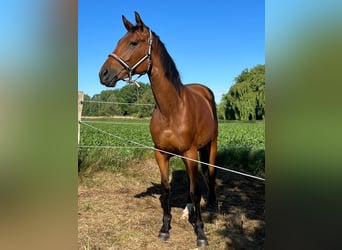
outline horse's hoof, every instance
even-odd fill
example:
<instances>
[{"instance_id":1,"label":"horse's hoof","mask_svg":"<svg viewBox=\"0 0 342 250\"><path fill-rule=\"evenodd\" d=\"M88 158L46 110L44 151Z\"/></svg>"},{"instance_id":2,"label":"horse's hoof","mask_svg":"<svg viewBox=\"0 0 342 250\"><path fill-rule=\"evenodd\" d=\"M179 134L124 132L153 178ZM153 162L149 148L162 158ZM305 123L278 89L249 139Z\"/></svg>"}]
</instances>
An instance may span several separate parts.
<instances>
[{"instance_id":1,"label":"horse's hoof","mask_svg":"<svg viewBox=\"0 0 342 250\"><path fill-rule=\"evenodd\" d=\"M197 242L197 246L200 247L205 247L209 245L207 240L205 239L198 239Z\"/></svg>"},{"instance_id":2,"label":"horse's hoof","mask_svg":"<svg viewBox=\"0 0 342 250\"><path fill-rule=\"evenodd\" d=\"M170 235L171 234L167 233L159 232L159 236L158 234L159 239L164 240L162 241L167 241L169 239Z\"/></svg>"}]
</instances>

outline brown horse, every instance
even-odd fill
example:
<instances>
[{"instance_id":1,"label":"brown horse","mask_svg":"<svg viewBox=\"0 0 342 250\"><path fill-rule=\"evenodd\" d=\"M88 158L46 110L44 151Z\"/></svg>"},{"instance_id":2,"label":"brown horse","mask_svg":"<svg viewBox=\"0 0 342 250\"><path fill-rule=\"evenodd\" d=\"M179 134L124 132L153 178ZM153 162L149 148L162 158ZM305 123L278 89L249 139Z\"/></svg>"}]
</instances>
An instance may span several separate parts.
<instances>
[{"instance_id":1,"label":"brown horse","mask_svg":"<svg viewBox=\"0 0 342 250\"><path fill-rule=\"evenodd\" d=\"M161 173L161 193L160 200L163 211L163 224L159 233L159 238L166 241L169 237L169 231L171 227L171 209L169 203L170 186L169 181L169 161L172 155L167 152L184 156L183 160L189 177L190 187L188 201L192 203L189 219L197 235L197 246L207 246L208 242L203 229L200 207L201 193L198 183L198 163L191 160L197 160L199 151L201 161L214 165L217 152L217 142L218 126L214 96L210 89L200 84L193 84L183 85L174 62L168 53L164 45L156 34L149 29L142 21L139 14L135 12L136 25L135 26L122 16L124 25L128 32L119 41L114 51L104 63L99 73L101 83L107 86L114 87L117 81L126 79L128 83L133 83L132 76L136 74L148 74L156 105L153 112L150 124L150 130L155 147L155 157ZM216 172L214 167L202 164L202 171L205 177L208 188L207 206L212 206L216 205L215 184L215 178Z\"/></svg>"}]
</instances>

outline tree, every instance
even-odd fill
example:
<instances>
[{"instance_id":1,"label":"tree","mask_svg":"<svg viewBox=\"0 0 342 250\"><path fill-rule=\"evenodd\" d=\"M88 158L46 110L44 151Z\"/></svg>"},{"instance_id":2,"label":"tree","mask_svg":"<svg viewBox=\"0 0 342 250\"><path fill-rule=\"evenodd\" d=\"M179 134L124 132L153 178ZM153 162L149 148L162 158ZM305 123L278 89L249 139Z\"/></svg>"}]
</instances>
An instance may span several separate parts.
<instances>
[{"instance_id":1,"label":"tree","mask_svg":"<svg viewBox=\"0 0 342 250\"><path fill-rule=\"evenodd\" d=\"M218 107L219 118L223 119L232 120L260 120L264 119L265 113L265 65L258 65L250 70L246 69L242 71L240 75L235 78L235 83L231 87L227 94L222 95L222 100Z\"/></svg>"},{"instance_id":2,"label":"tree","mask_svg":"<svg viewBox=\"0 0 342 250\"><path fill-rule=\"evenodd\" d=\"M152 115L152 111L154 107L154 105L140 105L139 107L138 105L138 110L137 117L141 118L145 117L149 117ZM142 95L139 103L148 104L154 104L155 101L153 96L151 88L149 88L144 91Z\"/></svg>"},{"instance_id":3,"label":"tree","mask_svg":"<svg viewBox=\"0 0 342 250\"><path fill-rule=\"evenodd\" d=\"M82 115L86 116L90 116L91 112L90 110L91 110L90 104L89 106L88 103L84 102L85 101L89 101L91 99L89 95L85 94L83 100Z\"/></svg>"}]
</instances>

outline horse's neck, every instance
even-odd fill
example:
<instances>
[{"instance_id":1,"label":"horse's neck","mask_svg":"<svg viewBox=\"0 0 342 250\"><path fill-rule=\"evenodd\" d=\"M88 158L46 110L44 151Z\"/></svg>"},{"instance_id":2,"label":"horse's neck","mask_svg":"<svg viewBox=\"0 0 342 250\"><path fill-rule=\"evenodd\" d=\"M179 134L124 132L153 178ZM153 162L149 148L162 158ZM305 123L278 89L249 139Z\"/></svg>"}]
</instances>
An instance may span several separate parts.
<instances>
[{"instance_id":1,"label":"horse's neck","mask_svg":"<svg viewBox=\"0 0 342 250\"><path fill-rule=\"evenodd\" d=\"M157 107L160 111L165 117L170 117L175 114L182 104L181 94L183 86L182 84L178 89L170 80L165 77L165 73L159 59L154 59L152 68L151 72L149 76L153 93Z\"/></svg>"},{"instance_id":2,"label":"horse's neck","mask_svg":"<svg viewBox=\"0 0 342 250\"><path fill-rule=\"evenodd\" d=\"M150 79L152 91L155 99L156 105L157 107L164 116L172 116L179 108L179 106L181 102L181 98L179 93L175 87L170 81L165 78L165 79L155 76L151 76Z\"/></svg>"}]
</instances>

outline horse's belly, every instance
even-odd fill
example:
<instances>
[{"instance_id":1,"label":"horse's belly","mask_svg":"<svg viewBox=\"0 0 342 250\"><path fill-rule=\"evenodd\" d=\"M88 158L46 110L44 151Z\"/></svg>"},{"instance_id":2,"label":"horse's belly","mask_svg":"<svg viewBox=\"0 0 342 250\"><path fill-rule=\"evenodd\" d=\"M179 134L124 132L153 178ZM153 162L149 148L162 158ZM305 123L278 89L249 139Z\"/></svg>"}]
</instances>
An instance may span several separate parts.
<instances>
[{"instance_id":1,"label":"horse's belly","mask_svg":"<svg viewBox=\"0 0 342 250\"><path fill-rule=\"evenodd\" d=\"M198 129L197 135L195 141L197 148L199 148L199 149L205 146L212 141L217 137L217 126L215 120L211 120L210 117L204 122L198 126L202 129Z\"/></svg>"}]
</instances>

